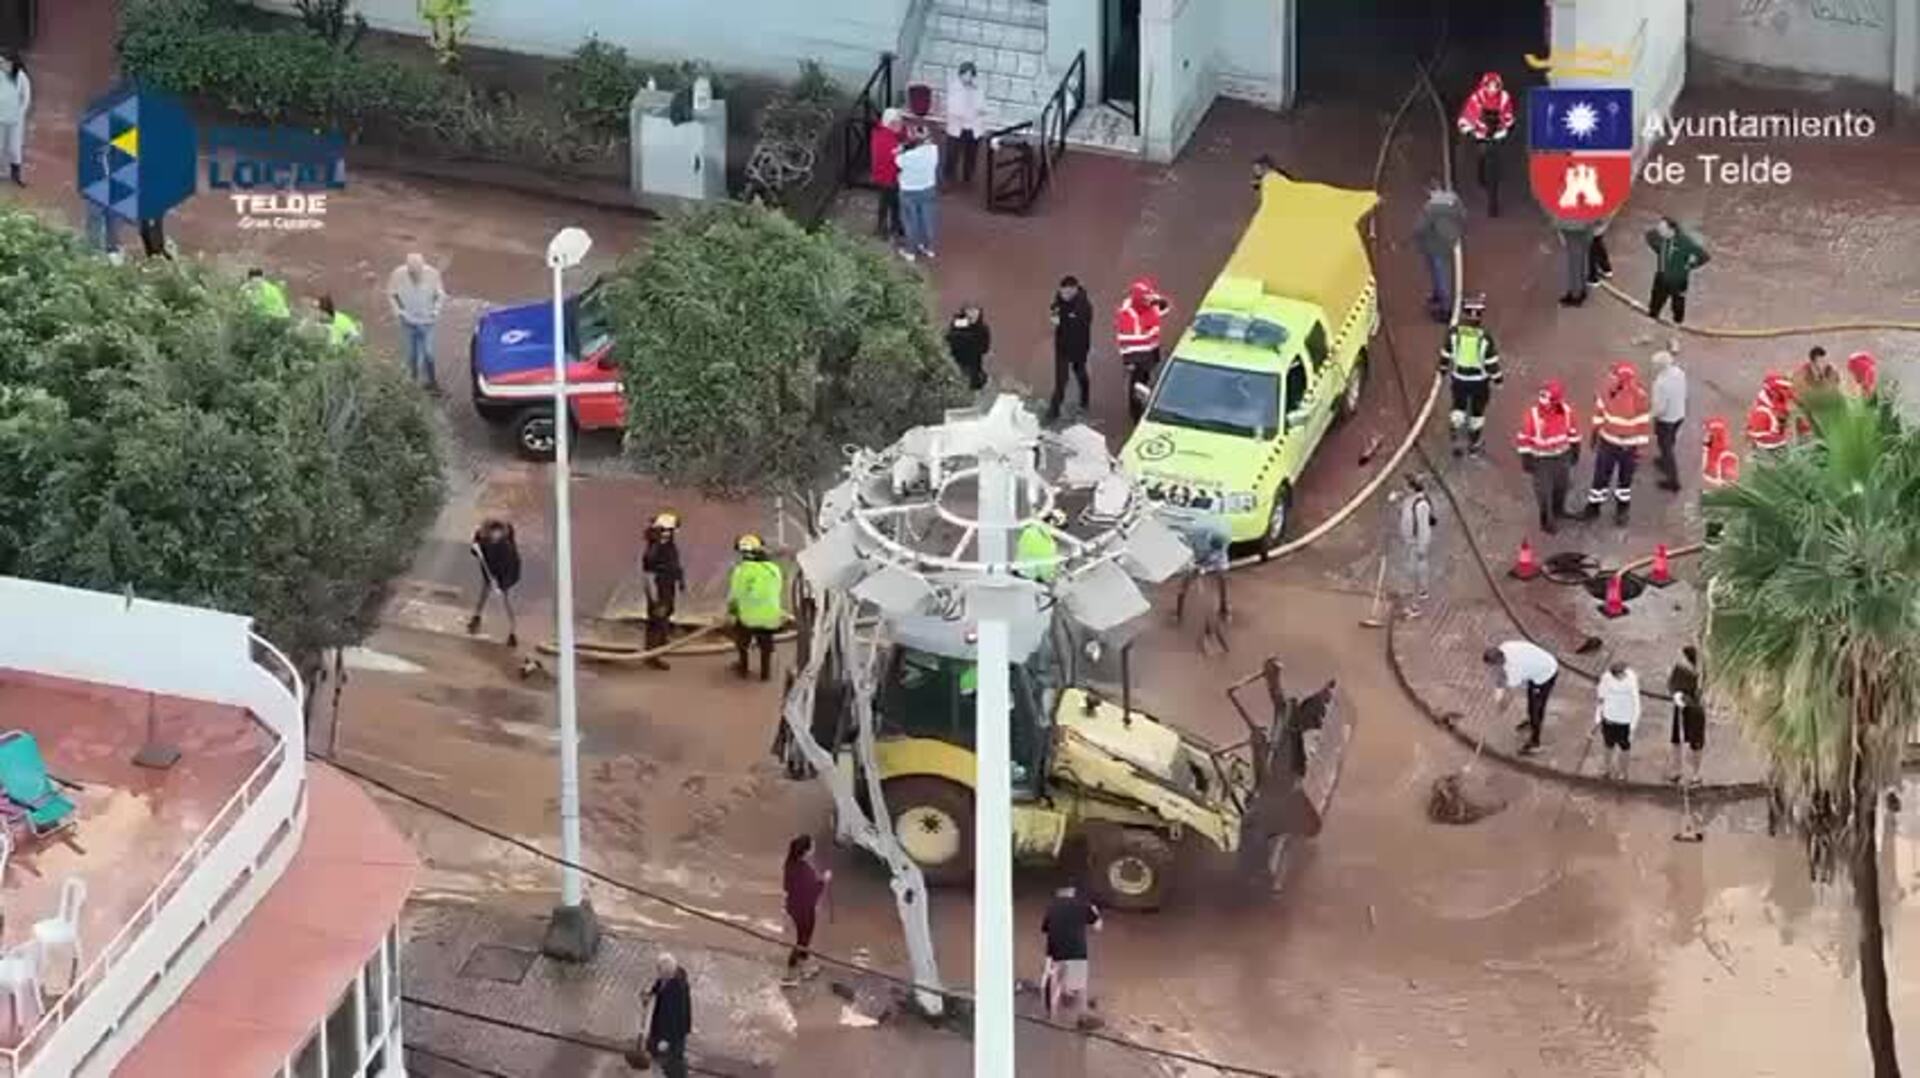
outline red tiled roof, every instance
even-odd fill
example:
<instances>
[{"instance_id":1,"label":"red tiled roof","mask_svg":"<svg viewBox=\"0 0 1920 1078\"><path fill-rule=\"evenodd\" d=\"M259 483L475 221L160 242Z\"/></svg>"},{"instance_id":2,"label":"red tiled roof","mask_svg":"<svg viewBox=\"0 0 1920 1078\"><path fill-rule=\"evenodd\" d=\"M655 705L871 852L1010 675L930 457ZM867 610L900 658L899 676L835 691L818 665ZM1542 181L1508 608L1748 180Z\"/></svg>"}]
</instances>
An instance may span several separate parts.
<instances>
[{"instance_id":1,"label":"red tiled roof","mask_svg":"<svg viewBox=\"0 0 1920 1078\"><path fill-rule=\"evenodd\" d=\"M323 764L312 763L308 774L308 817L301 844L280 880L168 1011L114 1072L120 1078L254 1078L275 1072L325 1018L396 920L419 867L411 847L367 796L348 779Z\"/></svg>"}]
</instances>

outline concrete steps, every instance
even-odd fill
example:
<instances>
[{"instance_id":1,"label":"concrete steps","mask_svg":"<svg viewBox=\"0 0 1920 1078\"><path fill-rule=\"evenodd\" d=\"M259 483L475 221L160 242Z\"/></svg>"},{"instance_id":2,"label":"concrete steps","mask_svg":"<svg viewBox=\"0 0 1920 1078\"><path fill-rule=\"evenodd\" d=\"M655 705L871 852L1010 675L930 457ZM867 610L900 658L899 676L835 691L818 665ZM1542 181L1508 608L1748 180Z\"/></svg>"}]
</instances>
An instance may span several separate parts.
<instances>
[{"instance_id":1,"label":"concrete steps","mask_svg":"<svg viewBox=\"0 0 1920 1078\"><path fill-rule=\"evenodd\" d=\"M964 62L973 62L986 95L986 125L989 130L1025 121L1036 120L1055 84L1046 62L1046 9L1039 0L937 0L928 15L909 83L926 84L933 92L932 118L944 124L945 88L951 74Z\"/></svg>"}]
</instances>

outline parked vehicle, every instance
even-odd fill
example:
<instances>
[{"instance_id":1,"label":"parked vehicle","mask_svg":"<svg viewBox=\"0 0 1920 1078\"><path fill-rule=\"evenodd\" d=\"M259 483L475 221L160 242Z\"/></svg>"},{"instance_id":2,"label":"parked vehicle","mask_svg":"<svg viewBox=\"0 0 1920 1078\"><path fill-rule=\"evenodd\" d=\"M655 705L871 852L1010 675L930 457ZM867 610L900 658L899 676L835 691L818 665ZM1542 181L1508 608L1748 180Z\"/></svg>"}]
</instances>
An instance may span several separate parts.
<instances>
[{"instance_id":1,"label":"parked vehicle","mask_svg":"<svg viewBox=\"0 0 1920 1078\"><path fill-rule=\"evenodd\" d=\"M553 407L553 314L551 302L534 302L484 311L470 339L470 365L474 406L481 418L511 427L518 452L529 459L551 460L556 449ZM565 301L563 311L572 431L624 430L626 415L623 383L613 361L611 331L600 299L602 283L597 281L585 291Z\"/></svg>"},{"instance_id":2,"label":"parked vehicle","mask_svg":"<svg viewBox=\"0 0 1920 1078\"><path fill-rule=\"evenodd\" d=\"M1368 343L1380 325L1376 283L1358 226L1379 200L1375 193L1293 181L1272 173L1262 181L1259 210L1157 379L1147 410L1119 456L1152 500L1224 513L1235 542L1255 542L1264 553L1283 541L1293 489L1330 425L1357 409L1368 363Z\"/></svg>"}]
</instances>

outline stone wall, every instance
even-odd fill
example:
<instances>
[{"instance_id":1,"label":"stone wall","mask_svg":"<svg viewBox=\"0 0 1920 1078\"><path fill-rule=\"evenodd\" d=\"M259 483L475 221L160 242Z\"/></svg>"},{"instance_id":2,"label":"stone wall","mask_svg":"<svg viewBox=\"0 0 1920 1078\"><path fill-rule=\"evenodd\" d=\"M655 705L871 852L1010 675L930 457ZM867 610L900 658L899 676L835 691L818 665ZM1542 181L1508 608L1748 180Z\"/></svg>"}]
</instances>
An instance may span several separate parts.
<instances>
[{"instance_id":1,"label":"stone wall","mask_svg":"<svg viewBox=\"0 0 1920 1078\"><path fill-rule=\"evenodd\" d=\"M1752 71L1855 82L1914 94L1914 71L1920 62L1920 0L1696 0L1691 9L1690 41L1699 54L1726 72Z\"/></svg>"}]
</instances>

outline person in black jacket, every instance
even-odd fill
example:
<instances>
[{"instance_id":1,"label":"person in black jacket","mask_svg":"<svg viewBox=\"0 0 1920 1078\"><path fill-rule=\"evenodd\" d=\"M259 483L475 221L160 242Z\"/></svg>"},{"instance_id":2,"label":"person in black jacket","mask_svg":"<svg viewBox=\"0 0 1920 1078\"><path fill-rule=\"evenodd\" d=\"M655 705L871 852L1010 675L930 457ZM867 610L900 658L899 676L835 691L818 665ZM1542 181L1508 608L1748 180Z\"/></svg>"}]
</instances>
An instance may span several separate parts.
<instances>
[{"instance_id":1,"label":"person in black jacket","mask_svg":"<svg viewBox=\"0 0 1920 1078\"><path fill-rule=\"evenodd\" d=\"M677 597L685 588L685 575L675 539L677 531L677 514L662 511L647 530L641 566L646 592L645 648L651 650L663 647L669 642ZM660 670L669 669L669 663L655 655L645 661L647 666Z\"/></svg>"},{"instance_id":2,"label":"person in black jacket","mask_svg":"<svg viewBox=\"0 0 1920 1078\"><path fill-rule=\"evenodd\" d=\"M656 960L656 978L643 996L643 1003L651 1002L651 1012L646 1033L646 1045L666 1078L688 1078L686 1047L692 1023L690 985L686 972L671 955L662 953Z\"/></svg>"},{"instance_id":3,"label":"person in black jacket","mask_svg":"<svg viewBox=\"0 0 1920 1078\"><path fill-rule=\"evenodd\" d=\"M479 564L482 584L478 602L466 626L468 634L478 634L487 602L493 591L497 589L508 619L509 631L506 642L509 647L517 646L517 625L510 593L521 577L521 562L513 527L505 522L489 517L476 529L469 550Z\"/></svg>"},{"instance_id":4,"label":"person in black jacket","mask_svg":"<svg viewBox=\"0 0 1920 1078\"><path fill-rule=\"evenodd\" d=\"M991 333L978 304L966 304L954 317L947 331L947 342L951 353L971 389L977 391L987 384L984 363L991 346Z\"/></svg>"},{"instance_id":5,"label":"person in black jacket","mask_svg":"<svg viewBox=\"0 0 1920 1078\"><path fill-rule=\"evenodd\" d=\"M1672 700L1672 720L1670 738L1672 749L1672 763L1669 778L1675 785L1683 781L1697 786L1700 782L1701 762L1705 742L1707 715L1701 694L1702 688L1697 649L1688 644L1681 649L1681 659L1669 671L1668 690ZM1684 773L1682 749L1683 741L1687 749Z\"/></svg>"},{"instance_id":6,"label":"person in black jacket","mask_svg":"<svg viewBox=\"0 0 1920 1078\"><path fill-rule=\"evenodd\" d=\"M1054 331L1055 375L1054 384L1045 421L1051 424L1059 419L1069 374L1078 382L1080 411L1087 413L1089 400L1089 385L1087 362L1090 349L1092 310L1090 301L1076 277L1067 275L1061 281L1051 303L1050 318Z\"/></svg>"}]
</instances>

